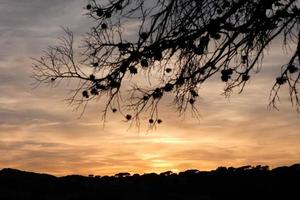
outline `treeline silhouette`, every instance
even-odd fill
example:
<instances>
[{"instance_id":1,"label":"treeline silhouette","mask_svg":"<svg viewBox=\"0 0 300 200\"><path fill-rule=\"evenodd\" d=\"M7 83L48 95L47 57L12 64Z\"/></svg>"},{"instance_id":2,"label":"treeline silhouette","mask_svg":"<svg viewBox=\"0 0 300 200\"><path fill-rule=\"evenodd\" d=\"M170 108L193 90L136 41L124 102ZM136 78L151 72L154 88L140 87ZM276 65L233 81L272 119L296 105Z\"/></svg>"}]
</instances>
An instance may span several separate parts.
<instances>
[{"instance_id":1,"label":"treeline silhouette","mask_svg":"<svg viewBox=\"0 0 300 200\"><path fill-rule=\"evenodd\" d=\"M229 167L220 167L215 170L209 172L196 170L188 170L184 172L176 173L169 171L158 174L154 173L150 173L141 175L137 174L131 175L128 173L120 173L113 176L95 176L91 175L87 176L73 175L58 177L46 174L41 174L6 168L0 171L0 200L36 199L43 200L91 200L89 199L120 200L151 200L156 199L169 200L200 200L223 199L255 200L258 199L280 199L285 200L296 199L300 199L300 164L294 164L296 165L280 167L270 170L268 166L245 166L237 168Z\"/></svg>"}]
</instances>

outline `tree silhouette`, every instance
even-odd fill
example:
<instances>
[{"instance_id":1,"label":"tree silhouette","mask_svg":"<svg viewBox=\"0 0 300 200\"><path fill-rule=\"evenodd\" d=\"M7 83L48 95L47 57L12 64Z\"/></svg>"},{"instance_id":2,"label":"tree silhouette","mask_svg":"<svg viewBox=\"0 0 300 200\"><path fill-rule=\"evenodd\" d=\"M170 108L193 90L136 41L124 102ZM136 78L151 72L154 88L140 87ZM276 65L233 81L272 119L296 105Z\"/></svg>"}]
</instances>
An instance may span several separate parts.
<instances>
[{"instance_id":1,"label":"tree silhouette","mask_svg":"<svg viewBox=\"0 0 300 200\"><path fill-rule=\"evenodd\" d=\"M219 167L218 169L210 171L188 170L177 174L170 171L159 174L154 173L129 175L128 173L121 173L114 176L99 176L89 177L77 175L70 175L61 177L57 177L45 174L40 174L12 169L4 169L0 170L0 191L1 199L7 200L16 199L20 200L51 199L61 200L66 199L111 199L109 200L130 199L134 200L143 199L147 200L154 199L160 199L169 200L177 199L181 200L200 199L243 199L247 200L260 199L299 199L300 195L299 185L300 171L300 164L295 164L291 166L284 166L271 169L267 166L245 166L237 168L231 167Z\"/></svg>"},{"instance_id":2,"label":"tree silhouette","mask_svg":"<svg viewBox=\"0 0 300 200\"><path fill-rule=\"evenodd\" d=\"M49 47L44 56L35 60L33 76L38 83L51 83L66 79L76 80L73 93L69 100L71 104L85 107L89 101L102 97L106 99L106 105L104 109L104 119L108 111L121 113L126 119L139 121L140 114L144 112L149 113L149 125L153 126L163 122L159 119L158 106L162 99L169 93L173 94L173 104L181 115L190 106L197 117L198 112L195 104L199 96L198 91L203 83L215 76L225 83L224 93L227 97L235 88L241 93L253 73L260 69L264 55L266 49L275 38L281 40L284 46L296 46L288 64L281 66L281 73L275 78L273 87L270 94L270 106L275 108L281 86L285 84L289 86L289 94L292 102L299 110L300 102L297 88L300 75L299 69L300 43L299 21L300 17L299 3L295 0L187 0L112 0L105 5L100 5L101 1L90 0L86 8L88 17L95 21L95 26L87 33L80 56L76 56L73 45L74 39L71 30L66 30L66 36L60 39L59 45Z\"/></svg>"}]
</instances>

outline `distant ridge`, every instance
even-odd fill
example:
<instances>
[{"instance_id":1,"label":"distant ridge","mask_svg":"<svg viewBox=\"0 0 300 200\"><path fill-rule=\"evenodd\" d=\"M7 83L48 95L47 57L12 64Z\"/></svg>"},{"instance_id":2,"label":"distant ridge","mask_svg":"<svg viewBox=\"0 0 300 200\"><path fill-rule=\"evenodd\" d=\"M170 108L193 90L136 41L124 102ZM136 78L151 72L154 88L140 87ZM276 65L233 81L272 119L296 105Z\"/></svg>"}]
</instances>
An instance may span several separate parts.
<instances>
[{"instance_id":1,"label":"distant ridge","mask_svg":"<svg viewBox=\"0 0 300 200\"><path fill-rule=\"evenodd\" d=\"M291 166L278 167L270 170L268 166L244 166L236 168L230 167L220 167L215 170L207 172L201 171L194 169L181 172L177 174L169 171L158 174L154 173L139 175L140 174L119 173L113 176L90 176L72 175L58 177L47 174L28 172L15 169L7 168L0 170L0 200L36 199L47 200L58 200L62 199L73 200L85 199L83 200L96 199L112 200L116 199L145 200L161 199L165 200L214 199L250 199L254 200L259 199L300 199L300 164L295 164Z\"/></svg>"}]
</instances>

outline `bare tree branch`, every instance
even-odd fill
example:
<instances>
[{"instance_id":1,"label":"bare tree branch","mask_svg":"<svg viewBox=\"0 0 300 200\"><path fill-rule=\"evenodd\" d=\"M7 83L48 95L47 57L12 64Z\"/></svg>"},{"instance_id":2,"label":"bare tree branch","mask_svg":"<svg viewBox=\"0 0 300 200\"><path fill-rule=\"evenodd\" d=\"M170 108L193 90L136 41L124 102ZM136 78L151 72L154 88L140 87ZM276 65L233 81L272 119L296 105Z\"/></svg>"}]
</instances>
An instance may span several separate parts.
<instances>
[{"instance_id":1,"label":"bare tree branch","mask_svg":"<svg viewBox=\"0 0 300 200\"><path fill-rule=\"evenodd\" d=\"M158 106L167 93L173 94L173 103L180 115L184 113L190 106L196 117L200 117L196 104L199 94L199 89L204 82L215 76L220 76L225 85L224 93L227 97L236 89L241 93L245 88L247 82L256 71L260 68L264 53L272 41L276 39L281 39L284 46L297 46L288 64L281 67L281 74L276 80L270 94L270 107L277 108L276 104L279 99L279 92L282 85L287 84L289 88L289 93L292 104L299 110L300 106L299 94L297 89L300 75L299 66L300 45L299 40L300 35L299 24L300 15L299 4L296 0L256 0L252 1L244 0L139 0L112 0L106 5L100 5L101 1L91 0L87 6L87 16L95 21L95 25L86 36L80 61L76 60L73 44L74 40L72 32L65 28L66 36L60 39L60 44L47 48L43 57L36 59L33 68L33 77L38 84L56 82L60 80L71 79L77 81L77 85L74 90L69 102L78 106L96 98L108 97L103 115L105 120L108 111L119 112L128 120L136 120L138 125L141 113L147 113L150 126L154 127L163 121L159 118ZM130 81L132 84L123 84Z\"/></svg>"}]
</instances>

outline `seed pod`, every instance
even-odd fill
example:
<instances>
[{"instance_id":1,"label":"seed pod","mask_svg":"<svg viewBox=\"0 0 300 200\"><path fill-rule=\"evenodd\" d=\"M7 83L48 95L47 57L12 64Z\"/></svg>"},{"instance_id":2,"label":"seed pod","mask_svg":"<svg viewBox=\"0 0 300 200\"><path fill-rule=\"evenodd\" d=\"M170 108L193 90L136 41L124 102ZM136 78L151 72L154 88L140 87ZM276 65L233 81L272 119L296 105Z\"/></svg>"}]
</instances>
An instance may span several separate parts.
<instances>
[{"instance_id":1,"label":"seed pod","mask_svg":"<svg viewBox=\"0 0 300 200\"><path fill-rule=\"evenodd\" d=\"M290 65L289 65L287 69L288 69L289 73L295 73L295 72L299 70L297 69L299 68L295 67L296 66L292 64Z\"/></svg>"},{"instance_id":2,"label":"seed pod","mask_svg":"<svg viewBox=\"0 0 300 200\"><path fill-rule=\"evenodd\" d=\"M144 40L146 40L148 38L148 34L146 32L142 32L140 35L140 37Z\"/></svg>"},{"instance_id":3,"label":"seed pod","mask_svg":"<svg viewBox=\"0 0 300 200\"><path fill-rule=\"evenodd\" d=\"M195 102L195 100L191 98L189 101L189 102L192 106Z\"/></svg>"},{"instance_id":4,"label":"seed pod","mask_svg":"<svg viewBox=\"0 0 300 200\"><path fill-rule=\"evenodd\" d=\"M102 30L103 29L107 29L107 25L108 24L104 23L102 24L101 25Z\"/></svg>"},{"instance_id":5,"label":"seed pod","mask_svg":"<svg viewBox=\"0 0 300 200\"><path fill-rule=\"evenodd\" d=\"M91 74L89 77L91 81L95 81L95 75Z\"/></svg>"},{"instance_id":6,"label":"seed pod","mask_svg":"<svg viewBox=\"0 0 300 200\"><path fill-rule=\"evenodd\" d=\"M129 66L129 62L128 61L124 61L124 63L123 61L120 67L120 72L125 73L127 70Z\"/></svg>"},{"instance_id":7,"label":"seed pod","mask_svg":"<svg viewBox=\"0 0 300 200\"><path fill-rule=\"evenodd\" d=\"M165 72L166 71L168 73L169 73L173 70L170 68L166 68Z\"/></svg>"},{"instance_id":8,"label":"seed pod","mask_svg":"<svg viewBox=\"0 0 300 200\"><path fill-rule=\"evenodd\" d=\"M146 101L150 98L147 96L143 96L143 100Z\"/></svg>"},{"instance_id":9,"label":"seed pod","mask_svg":"<svg viewBox=\"0 0 300 200\"><path fill-rule=\"evenodd\" d=\"M164 90L167 92L169 92L173 90L173 84L169 83L168 83L164 86Z\"/></svg>"},{"instance_id":10,"label":"seed pod","mask_svg":"<svg viewBox=\"0 0 300 200\"><path fill-rule=\"evenodd\" d=\"M90 10L92 7L89 3L86 7L87 10Z\"/></svg>"},{"instance_id":11,"label":"seed pod","mask_svg":"<svg viewBox=\"0 0 300 200\"><path fill-rule=\"evenodd\" d=\"M112 80L110 84L111 87L114 88L119 88L121 84L120 83L120 82Z\"/></svg>"},{"instance_id":12,"label":"seed pod","mask_svg":"<svg viewBox=\"0 0 300 200\"><path fill-rule=\"evenodd\" d=\"M203 55L204 53L204 47L201 45L200 45L194 49L194 53L197 55Z\"/></svg>"},{"instance_id":13,"label":"seed pod","mask_svg":"<svg viewBox=\"0 0 300 200\"><path fill-rule=\"evenodd\" d=\"M161 61L163 57L162 53L160 51L156 51L158 52L155 52L154 56L154 60L159 61Z\"/></svg>"},{"instance_id":14,"label":"seed pod","mask_svg":"<svg viewBox=\"0 0 300 200\"><path fill-rule=\"evenodd\" d=\"M92 88L90 93L93 95L98 95L99 93L97 89L96 88Z\"/></svg>"},{"instance_id":15,"label":"seed pod","mask_svg":"<svg viewBox=\"0 0 300 200\"><path fill-rule=\"evenodd\" d=\"M199 96L197 92L195 90L191 90L190 92L193 97L198 97Z\"/></svg>"},{"instance_id":16,"label":"seed pod","mask_svg":"<svg viewBox=\"0 0 300 200\"><path fill-rule=\"evenodd\" d=\"M106 88L106 86L104 85L100 85L102 84L98 83L94 86L98 89L101 90L105 90Z\"/></svg>"},{"instance_id":17,"label":"seed pod","mask_svg":"<svg viewBox=\"0 0 300 200\"><path fill-rule=\"evenodd\" d=\"M141 55L138 51L134 51L132 52L131 53L131 57L129 57L133 60L131 61L139 61L139 60L141 56Z\"/></svg>"},{"instance_id":18,"label":"seed pod","mask_svg":"<svg viewBox=\"0 0 300 200\"><path fill-rule=\"evenodd\" d=\"M242 81L248 81L250 77L249 75L245 74L243 74L242 77Z\"/></svg>"},{"instance_id":19,"label":"seed pod","mask_svg":"<svg viewBox=\"0 0 300 200\"><path fill-rule=\"evenodd\" d=\"M199 71L200 74L203 75L205 74L205 68L201 68Z\"/></svg>"},{"instance_id":20,"label":"seed pod","mask_svg":"<svg viewBox=\"0 0 300 200\"><path fill-rule=\"evenodd\" d=\"M224 70L221 70L221 74L224 75L228 75L228 71L226 69L222 69Z\"/></svg>"},{"instance_id":21,"label":"seed pod","mask_svg":"<svg viewBox=\"0 0 300 200\"><path fill-rule=\"evenodd\" d=\"M124 117L128 120L128 121L132 119L132 116L128 114Z\"/></svg>"},{"instance_id":22,"label":"seed pod","mask_svg":"<svg viewBox=\"0 0 300 200\"><path fill-rule=\"evenodd\" d=\"M221 72L221 74L225 76L229 76L233 74L233 69L229 68L230 69L223 69Z\"/></svg>"},{"instance_id":23,"label":"seed pod","mask_svg":"<svg viewBox=\"0 0 300 200\"><path fill-rule=\"evenodd\" d=\"M89 95L87 90L85 90L82 92L82 96L86 98L89 98Z\"/></svg>"},{"instance_id":24,"label":"seed pod","mask_svg":"<svg viewBox=\"0 0 300 200\"><path fill-rule=\"evenodd\" d=\"M138 72L137 68L134 66L130 66L129 69L130 73L133 74L137 74Z\"/></svg>"},{"instance_id":25,"label":"seed pod","mask_svg":"<svg viewBox=\"0 0 300 200\"><path fill-rule=\"evenodd\" d=\"M142 59L141 62L141 66L144 67L148 67L149 65L148 61L146 59Z\"/></svg>"},{"instance_id":26,"label":"seed pod","mask_svg":"<svg viewBox=\"0 0 300 200\"><path fill-rule=\"evenodd\" d=\"M156 88L153 94L152 94L154 99L158 99L158 98L162 97L163 93L162 92L159 88Z\"/></svg>"},{"instance_id":27,"label":"seed pod","mask_svg":"<svg viewBox=\"0 0 300 200\"><path fill-rule=\"evenodd\" d=\"M286 83L287 79L286 77L277 77L276 79L276 83L280 85L282 85Z\"/></svg>"},{"instance_id":28,"label":"seed pod","mask_svg":"<svg viewBox=\"0 0 300 200\"><path fill-rule=\"evenodd\" d=\"M179 77L176 82L177 85L183 85L185 81L186 80L182 77Z\"/></svg>"},{"instance_id":29,"label":"seed pod","mask_svg":"<svg viewBox=\"0 0 300 200\"><path fill-rule=\"evenodd\" d=\"M228 82L228 81L230 77L231 76L227 75L223 74L221 77L221 80L224 82Z\"/></svg>"}]
</instances>

